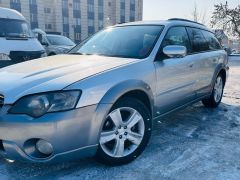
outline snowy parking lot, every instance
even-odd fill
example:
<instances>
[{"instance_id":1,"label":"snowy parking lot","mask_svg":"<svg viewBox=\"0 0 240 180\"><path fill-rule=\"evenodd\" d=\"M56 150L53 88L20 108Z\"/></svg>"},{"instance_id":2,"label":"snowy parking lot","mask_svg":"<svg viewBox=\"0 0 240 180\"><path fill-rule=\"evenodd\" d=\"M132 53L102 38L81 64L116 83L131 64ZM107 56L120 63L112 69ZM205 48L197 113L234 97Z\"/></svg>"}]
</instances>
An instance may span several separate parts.
<instances>
[{"instance_id":1,"label":"snowy parking lot","mask_svg":"<svg viewBox=\"0 0 240 180\"><path fill-rule=\"evenodd\" d=\"M161 119L157 122L149 145L141 156L132 163L121 167L108 167L100 164L91 159L85 159L74 162L70 162L52 165L24 164L19 162L9 163L4 160L0 160L0 179L13 179L34 178L39 177L53 179L63 179L67 178L80 179L150 179L217 179L240 179L240 86L240 59L231 61L231 66L230 75L226 87L222 104L216 109L205 109L201 103L195 104L188 108L172 114L166 117Z\"/></svg>"}]
</instances>

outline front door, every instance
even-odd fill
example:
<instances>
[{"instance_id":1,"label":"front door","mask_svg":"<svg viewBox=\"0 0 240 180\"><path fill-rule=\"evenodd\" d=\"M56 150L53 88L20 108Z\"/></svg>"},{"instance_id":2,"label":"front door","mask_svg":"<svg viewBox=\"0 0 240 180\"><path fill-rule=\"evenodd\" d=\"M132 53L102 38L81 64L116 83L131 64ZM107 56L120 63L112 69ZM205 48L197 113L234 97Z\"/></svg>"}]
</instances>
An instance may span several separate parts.
<instances>
[{"instance_id":1,"label":"front door","mask_svg":"<svg viewBox=\"0 0 240 180\"><path fill-rule=\"evenodd\" d=\"M182 58L170 58L163 54L162 49L169 45L178 45L185 46L190 53L191 47L187 33L186 28L184 27L172 27L168 32L163 41L158 54L157 58L155 62L157 81L157 103L156 101L157 109L161 115L163 114L185 104L188 102L192 101L195 97L194 85L196 80L194 74L194 63L192 57L188 55Z\"/></svg>"}]
</instances>

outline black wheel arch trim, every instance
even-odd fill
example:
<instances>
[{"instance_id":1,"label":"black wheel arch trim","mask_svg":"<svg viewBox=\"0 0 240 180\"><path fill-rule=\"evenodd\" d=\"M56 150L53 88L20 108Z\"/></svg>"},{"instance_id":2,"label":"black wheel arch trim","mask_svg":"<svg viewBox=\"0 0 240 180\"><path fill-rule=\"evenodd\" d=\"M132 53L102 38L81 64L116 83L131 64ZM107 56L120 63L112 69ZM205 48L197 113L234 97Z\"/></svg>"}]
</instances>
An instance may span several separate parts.
<instances>
[{"instance_id":1,"label":"black wheel arch trim","mask_svg":"<svg viewBox=\"0 0 240 180\"><path fill-rule=\"evenodd\" d=\"M214 87L214 84L217 77L222 70L224 70L226 74L226 77L225 82L227 79L229 68L230 67L224 64L219 64L216 68L215 72L214 73L211 85L211 89L215 88Z\"/></svg>"},{"instance_id":2,"label":"black wheel arch trim","mask_svg":"<svg viewBox=\"0 0 240 180\"><path fill-rule=\"evenodd\" d=\"M102 99L101 99L99 104L113 104L120 98L126 94L132 91L141 91L146 94L149 100L151 108L152 113L153 113L154 101L154 97L153 92L150 86L146 83L140 80L129 80L122 82L114 86L106 93L105 94Z\"/></svg>"}]
</instances>

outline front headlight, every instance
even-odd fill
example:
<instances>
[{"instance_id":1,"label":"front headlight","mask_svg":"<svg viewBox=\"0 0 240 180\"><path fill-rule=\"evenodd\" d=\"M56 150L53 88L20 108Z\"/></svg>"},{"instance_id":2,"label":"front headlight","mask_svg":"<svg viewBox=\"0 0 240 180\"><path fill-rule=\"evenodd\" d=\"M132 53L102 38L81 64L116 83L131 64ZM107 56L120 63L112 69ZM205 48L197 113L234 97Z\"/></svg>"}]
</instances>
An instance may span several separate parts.
<instances>
[{"instance_id":1,"label":"front headlight","mask_svg":"<svg viewBox=\"0 0 240 180\"><path fill-rule=\"evenodd\" d=\"M7 55L8 54L1 53L0 54L0 61L8 61L12 59Z\"/></svg>"},{"instance_id":2,"label":"front headlight","mask_svg":"<svg viewBox=\"0 0 240 180\"><path fill-rule=\"evenodd\" d=\"M17 101L9 111L10 114L26 114L32 117L36 118L41 116L47 113L54 112L65 111L74 109L76 106L81 94L81 91L73 90L75 91L66 91L52 92L26 96Z\"/></svg>"}]
</instances>

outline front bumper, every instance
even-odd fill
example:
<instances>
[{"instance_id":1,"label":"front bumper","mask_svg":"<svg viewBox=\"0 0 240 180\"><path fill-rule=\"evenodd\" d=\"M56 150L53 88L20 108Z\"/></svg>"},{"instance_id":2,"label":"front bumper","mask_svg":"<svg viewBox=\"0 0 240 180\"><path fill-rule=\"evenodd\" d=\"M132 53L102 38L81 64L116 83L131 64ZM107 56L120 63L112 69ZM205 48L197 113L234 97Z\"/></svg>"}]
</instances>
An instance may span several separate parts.
<instances>
[{"instance_id":1,"label":"front bumper","mask_svg":"<svg viewBox=\"0 0 240 180\"><path fill-rule=\"evenodd\" d=\"M49 113L39 118L34 119L26 115L13 115L6 113L10 107L5 105L0 111L0 153L3 157L8 159L32 162L55 162L71 160L92 156L96 153L98 144L99 132L102 122L101 120L97 120L96 115L96 111L97 105L94 105L77 109L71 111L54 113ZM31 141L31 139L42 139L50 143L53 148L53 152L50 156L42 158L36 157L33 153L29 153L29 149L34 148L27 145L27 142Z\"/></svg>"}]
</instances>

